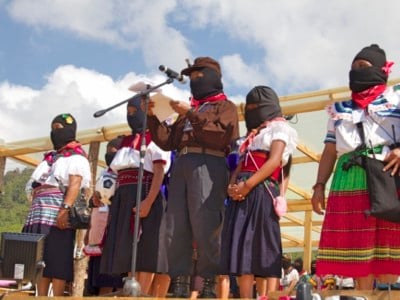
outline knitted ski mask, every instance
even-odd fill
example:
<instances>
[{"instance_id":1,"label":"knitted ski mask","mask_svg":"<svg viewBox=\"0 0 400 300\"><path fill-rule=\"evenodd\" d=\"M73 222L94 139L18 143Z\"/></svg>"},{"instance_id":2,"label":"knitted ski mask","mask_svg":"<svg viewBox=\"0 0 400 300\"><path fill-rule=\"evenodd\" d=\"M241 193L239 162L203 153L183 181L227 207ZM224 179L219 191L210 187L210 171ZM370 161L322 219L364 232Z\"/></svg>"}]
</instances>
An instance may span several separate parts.
<instances>
[{"instance_id":1,"label":"knitted ski mask","mask_svg":"<svg viewBox=\"0 0 400 300\"><path fill-rule=\"evenodd\" d=\"M253 109L245 109L244 117L247 129L249 132L253 129L255 129L260 126L263 122L271 120L277 117L281 117L282 115L281 108L279 103L279 99L277 95L270 87L264 86L256 86L247 94L246 99L246 106L250 104L256 104L257 106Z\"/></svg>"},{"instance_id":2,"label":"knitted ski mask","mask_svg":"<svg viewBox=\"0 0 400 300\"><path fill-rule=\"evenodd\" d=\"M350 70L349 75L349 86L352 91L358 93L377 85L386 84L388 77L387 73L384 72L383 68L386 64L386 56L384 50L374 43L372 45L365 47L357 54L353 60L353 62L358 59L362 59L366 60L372 64L372 67L363 68Z\"/></svg>"},{"instance_id":3,"label":"knitted ski mask","mask_svg":"<svg viewBox=\"0 0 400 300\"><path fill-rule=\"evenodd\" d=\"M129 126L132 130L132 134L141 133L143 130L143 125L145 117L145 113L141 108L141 100L140 98L137 98L129 100L127 106L131 106L136 108L136 112L132 114L131 115L127 114L127 121Z\"/></svg>"},{"instance_id":4,"label":"knitted ski mask","mask_svg":"<svg viewBox=\"0 0 400 300\"><path fill-rule=\"evenodd\" d=\"M107 150L110 148L114 148L118 150L120 147L121 143L123 139L122 137L117 137L108 142L107 146ZM116 152L113 152L109 151L105 153L105 161L108 167L110 165L116 154Z\"/></svg>"},{"instance_id":5,"label":"knitted ski mask","mask_svg":"<svg viewBox=\"0 0 400 300\"><path fill-rule=\"evenodd\" d=\"M195 79L191 79L190 82L191 93L196 100L200 100L208 97L216 95L223 92L223 85L221 79L221 71L219 63L211 57L199 57L194 60L194 64L182 70L181 73L183 75L190 76L190 73L197 70L201 71L203 73L203 77L199 77Z\"/></svg>"},{"instance_id":6,"label":"knitted ski mask","mask_svg":"<svg viewBox=\"0 0 400 300\"><path fill-rule=\"evenodd\" d=\"M62 124L64 128L57 128L51 130L50 136L53 146L55 150L59 150L70 142L75 141L76 139L76 134L77 126L76 121L72 115L68 113L64 114L60 114L54 118L51 124L58 123Z\"/></svg>"},{"instance_id":7,"label":"knitted ski mask","mask_svg":"<svg viewBox=\"0 0 400 300\"><path fill-rule=\"evenodd\" d=\"M212 96L216 95L223 92L223 85L220 77L217 72L213 69L206 67L200 70L204 75L195 79L191 79L190 82L191 93L195 99L200 100Z\"/></svg>"}]
</instances>

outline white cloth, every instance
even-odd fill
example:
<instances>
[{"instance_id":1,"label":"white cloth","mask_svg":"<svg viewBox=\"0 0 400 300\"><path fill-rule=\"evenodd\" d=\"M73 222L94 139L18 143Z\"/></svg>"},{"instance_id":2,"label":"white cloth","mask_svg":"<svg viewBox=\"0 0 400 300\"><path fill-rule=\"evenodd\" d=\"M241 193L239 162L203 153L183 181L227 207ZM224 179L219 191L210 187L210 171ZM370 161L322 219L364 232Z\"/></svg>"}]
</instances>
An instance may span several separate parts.
<instances>
[{"instance_id":1,"label":"white cloth","mask_svg":"<svg viewBox=\"0 0 400 300\"><path fill-rule=\"evenodd\" d=\"M116 185L117 174L108 168L104 170L103 170L96 182L95 189L96 193L97 191L100 196L99 200L103 203L108 205L111 204L110 198L114 195L115 191Z\"/></svg>"},{"instance_id":2,"label":"white cloth","mask_svg":"<svg viewBox=\"0 0 400 300\"><path fill-rule=\"evenodd\" d=\"M46 161L42 161L36 168L32 174L31 179L40 183L55 186L59 186L58 180L65 186L69 186L69 175L77 175L82 177L81 188L89 188L91 180L91 175L89 162L87 158L81 155L70 155L72 156L58 158L50 167Z\"/></svg>"},{"instance_id":3,"label":"white cloth","mask_svg":"<svg viewBox=\"0 0 400 300\"><path fill-rule=\"evenodd\" d=\"M281 285L285 288L289 286L292 281L293 281L297 282L299 279L299 275L298 271L294 268L292 268L288 274L285 274L281 280Z\"/></svg>"},{"instance_id":4,"label":"white cloth","mask_svg":"<svg viewBox=\"0 0 400 300\"><path fill-rule=\"evenodd\" d=\"M361 121L363 122L366 142L368 147L374 147L378 145L389 145L394 143L393 137L396 136L396 141L400 141L400 117L398 110L400 107L400 86L388 87L384 93L371 103L367 107L368 114L366 114L359 108L352 108L350 101L337 103L328 106L327 110L330 117L327 128L328 132L326 137L325 142L331 142L336 143L336 148L338 156L353 151L361 144L361 139L356 124Z\"/></svg>"},{"instance_id":5,"label":"white cloth","mask_svg":"<svg viewBox=\"0 0 400 300\"><path fill-rule=\"evenodd\" d=\"M139 168L140 162L140 154L138 150L130 147L123 147L118 150L110 166L113 171L116 172L123 169L130 168ZM153 162L158 161L165 161L164 170L165 174L167 172L170 166L171 162L171 155L169 151L164 151L151 141L146 147L146 151L144 159L144 170L153 173Z\"/></svg>"},{"instance_id":6,"label":"white cloth","mask_svg":"<svg viewBox=\"0 0 400 300\"><path fill-rule=\"evenodd\" d=\"M294 151L297 145L298 136L296 131L285 121L274 121L270 123L269 122L268 126L260 130L260 132L256 135L251 143L248 148L251 151L257 150L261 150L270 151L271 143L276 140L280 140L284 142L286 146L283 153L282 160L282 165L286 165L288 161L289 157Z\"/></svg>"}]
</instances>

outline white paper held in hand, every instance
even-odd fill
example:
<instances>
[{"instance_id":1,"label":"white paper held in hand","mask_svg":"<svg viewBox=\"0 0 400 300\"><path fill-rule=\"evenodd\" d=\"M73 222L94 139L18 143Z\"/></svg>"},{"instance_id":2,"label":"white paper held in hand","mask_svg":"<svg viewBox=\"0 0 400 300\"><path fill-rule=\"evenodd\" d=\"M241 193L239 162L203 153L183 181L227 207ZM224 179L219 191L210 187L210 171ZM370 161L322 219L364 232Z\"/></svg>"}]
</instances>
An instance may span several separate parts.
<instances>
[{"instance_id":1,"label":"white paper held in hand","mask_svg":"<svg viewBox=\"0 0 400 300\"><path fill-rule=\"evenodd\" d=\"M151 96L152 101L154 102L153 113L156 115L160 122L162 122L169 118L172 115L176 114L176 113L172 108L170 105L170 101L174 100L173 99L161 93L155 93L157 94Z\"/></svg>"}]
</instances>

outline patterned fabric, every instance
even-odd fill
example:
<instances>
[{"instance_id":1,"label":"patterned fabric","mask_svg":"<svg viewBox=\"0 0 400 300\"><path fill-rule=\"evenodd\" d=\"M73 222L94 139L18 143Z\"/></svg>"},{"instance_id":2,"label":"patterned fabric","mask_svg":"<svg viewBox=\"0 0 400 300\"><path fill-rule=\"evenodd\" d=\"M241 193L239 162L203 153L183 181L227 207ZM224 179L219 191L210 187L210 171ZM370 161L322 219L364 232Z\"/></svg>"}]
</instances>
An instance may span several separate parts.
<instances>
[{"instance_id":1,"label":"patterned fabric","mask_svg":"<svg viewBox=\"0 0 400 300\"><path fill-rule=\"evenodd\" d=\"M57 187L47 186L42 186L35 189L34 192L33 199L30 210L24 225L23 232L38 233L48 234L51 226L55 226L58 213L60 207L63 201L63 194Z\"/></svg>"},{"instance_id":2,"label":"patterned fabric","mask_svg":"<svg viewBox=\"0 0 400 300\"><path fill-rule=\"evenodd\" d=\"M352 151L360 145L361 141L355 124L361 121L363 122L366 139L372 146L381 145L388 145L394 143L396 138L399 139L400 135L400 85L390 87L374 101L368 105L367 113L353 105L352 101L339 102L328 106L327 111L329 118L327 132L324 142L335 143L338 156Z\"/></svg>"},{"instance_id":3,"label":"patterned fabric","mask_svg":"<svg viewBox=\"0 0 400 300\"><path fill-rule=\"evenodd\" d=\"M366 189L366 181L365 172L360 166L353 166L347 172L342 169L343 164L347 162L352 153L341 155L338 161L330 190L318 252L317 269L317 275L333 274L351 277L360 277L372 274L400 274L400 224L384 221L371 216L367 217L364 211L370 208L368 193Z\"/></svg>"}]
</instances>

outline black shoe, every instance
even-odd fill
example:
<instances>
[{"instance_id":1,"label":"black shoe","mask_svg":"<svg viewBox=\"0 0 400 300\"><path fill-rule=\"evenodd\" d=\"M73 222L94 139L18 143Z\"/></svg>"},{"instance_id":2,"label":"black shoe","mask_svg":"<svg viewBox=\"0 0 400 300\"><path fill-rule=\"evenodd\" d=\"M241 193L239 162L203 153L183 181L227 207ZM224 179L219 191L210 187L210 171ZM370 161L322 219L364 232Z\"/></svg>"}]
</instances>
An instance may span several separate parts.
<instances>
[{"instance_id":1,"label":"black shoe","mask_svg":"<svg viewBox=\"0 0 400 300\"><path fill-rule=\"evenodd\" d=\"M205 278L203 284L203 288L199 296L199 298L216 298L215 287L215 282L214 278Z\"/></svg>"},{"instance_id":2,"label":"black shoe","mask_svg":"<svg viewBox=\"0 0 400 300\"><path fill-rule=\"evenodd\" d=\"M177 276L179 277L174 278L171 283L172 287L172 298L189 298L190 296L190 280L189 276Z\"/></svg>"}]
</instances>

